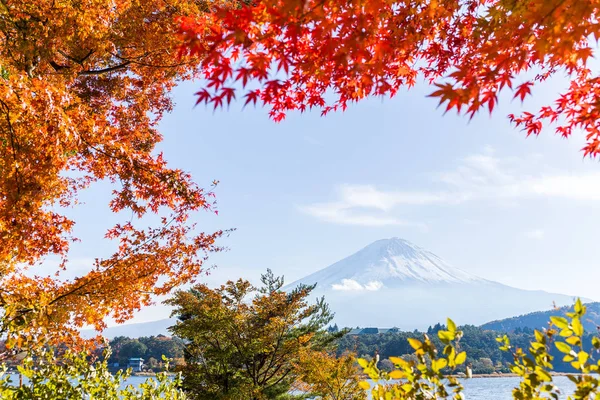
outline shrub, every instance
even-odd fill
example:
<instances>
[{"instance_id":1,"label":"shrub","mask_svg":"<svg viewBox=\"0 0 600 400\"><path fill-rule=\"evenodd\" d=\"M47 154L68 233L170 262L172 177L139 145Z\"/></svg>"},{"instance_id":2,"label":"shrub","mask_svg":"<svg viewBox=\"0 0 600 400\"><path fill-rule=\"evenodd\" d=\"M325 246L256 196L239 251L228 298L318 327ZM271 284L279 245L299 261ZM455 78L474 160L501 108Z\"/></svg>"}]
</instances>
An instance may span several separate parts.
<instances>
[{"instance_id":1,"label":"shrub","mask_svg":"<svg viewBox=\"0 0 600 400\"><path fill-rule=\"evenodd\" d=\"M112 375L108 369L108 359L110 355L110 349L104 352L103 361L89 362L86 354L67 351L59 357L52 350L41 350L26 357L18 368L19 373L25 378L23 386L17 386L12 382L5 366L0 367L0 398L4 400L31 399L50 399L73 400L89 399L100 400L150 400L159 399L182 400L186 399L184 393L178 389L182 380L178 374L173 380L165 373L157 374L155 378L147 380L137 388L130 385L125 388L121 388L129 376L130 371L119 371Z\"/></svg>"},{"instance_id":2,"label":"shrub","mask_svg":"<svg viewBox=\"0 0 600 400\"><path fill-rule=\"evenodd\" d=\"M574 393L570 398L574 400L596 399L600 394L600 361L594 360L594 355L600 352L600 337L585 335L582 322L587 307L578 299L574 306L574 311L566 314L566 318L561 316L551 316L548 328L534 331L534 340L530 342L527 350L512 345L507 335L496 338L501 345L500 350L510 353L515 361L509 365L509 370L521 378L519 386L513 389L513 398L518 400L525 399L542 399L551 398L558 399L560 391L554 384L551 373L555 367L555 357L550 353L555 347L561 354L561 361L570 365L576 372L566 375L575 385ZM409 337L409 344L413 348L416 359L407 360L396 357L389 357L395 368L390 372L382 371L376 368L374 364L363 359L358 360L364 371L375 383L373 387L366 381L361 382L361 387L365 390L370 391L374 399L413 400L427 398L444 399L448 398L462 399L462 386L456 378L447 374L466 361L466 352L457 353L458 343L462 335L451 320L448 320L448 330L441 330L436 333L444 346L441 356L427 334L423 335L423 341ZM483 358L473 365L474 369L493 370L494 366L490 359Z\"/></svg>"}]
</instances>

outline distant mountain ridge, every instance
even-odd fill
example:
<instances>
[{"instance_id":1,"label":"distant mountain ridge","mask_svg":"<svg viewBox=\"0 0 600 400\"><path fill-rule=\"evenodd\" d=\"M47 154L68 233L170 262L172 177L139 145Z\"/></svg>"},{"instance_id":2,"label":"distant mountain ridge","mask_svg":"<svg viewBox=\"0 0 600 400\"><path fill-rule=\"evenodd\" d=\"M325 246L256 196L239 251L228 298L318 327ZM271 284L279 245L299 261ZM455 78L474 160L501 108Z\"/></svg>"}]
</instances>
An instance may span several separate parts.
<instances>
[{"instance_id":1,"label":"distant mountain ridge","mask_svg":"<svg viewBox=\"0 0 600 400\"><path fill-rule=\"evenodd\" d=\"M444 324L447 317L454 319L457 324L486 325L512 317L552 308L553 304L565 306L574 304L574 297L561 294L519 289L479 277L450 265L433 253L402 239L396 237L376 241L353 254L323 269L285 286L283 290L289 290L300 284L316 285L312 298L324 296L335 315L334 323L341 327L373 327L384 328L397 327L404 331L423 330L439 322ZM167 319L144 324L129 324L107 329L104 333L111 337L120 335L134 337L162 334L168 334L167 327L174 325L175 321Z\"/></svg>"},{"instance_id":2,"label":"distant mountain ridge","mask_svg":"<svg viewBox=\"0 0 600 400\"><path fill-rule=\"evenodd\" d=\"M171 318L165 319L141 323L123 324L107 328L101 334L108 339L112 339L119 336L123 336L132 338L136 338L144 336L156 336L158 335L173 336L168 330L169 327L175 325L177 319ZM91 338L97 335L96 331L89 329L81 331L82 336L86 338Z\"/></svg>"},{"instance_id":3,"label":"distant mountain ridge","mask_svg":"<svg viewBox=\"0 0 600 400\"><path fill-rule=\"evenodd\" d=\"M492 330L502 332L513 332L518 328L541 329L547 327L551 316L565 316L566 312L573 312L573 306L565 306L560 308L543 311L534 312L527 314L489 322L481 325L481 329ZM600 302L593 302L591 303L586 303L587 312L582 322L585 330L589 333L596 333L600 324Z\"/></svg>"},{"instance_id":4,"label":"distant mountain ridge","mask_svg":"<svg viewBox=\"0 0 600 400\"><path fill-rule=\"evenodd\" d=\"M372 283L385 281L389 284L393 282L393 286L400 286L411 282L434 283L460 283L487 282L485 280L449 265L436 255L411 243L406 240L395 237L394 238L378 240L354 254L326 268L316 272L288 285L288 287L294 287L301 283L317 282L317 287L323 288L329 285L340 285L344 280L357 282L362 286L366 286Z\"/></svg>"},{"instance_id":5,"label":"distant mountain ridge","mask_svg":"<svg viewBox=\"0 0 600 400\"><path fill-rule=\"evenodd\" d=\"M457 323L479 325L489 321L549 308L555 303L561 306L573 304L573 297L554 293L518 289L479 277L449 265L438 256L404 239L395 237L376 241L353 254L325 268L287 285L283 290L288 290L300 284L317 284L313 293L316 298L323 295L336 315L334 322L341 326L399 327L404 330L423 329L438 322L444 322L448 316L455 319Z\"/></svg>"}]
</instances>

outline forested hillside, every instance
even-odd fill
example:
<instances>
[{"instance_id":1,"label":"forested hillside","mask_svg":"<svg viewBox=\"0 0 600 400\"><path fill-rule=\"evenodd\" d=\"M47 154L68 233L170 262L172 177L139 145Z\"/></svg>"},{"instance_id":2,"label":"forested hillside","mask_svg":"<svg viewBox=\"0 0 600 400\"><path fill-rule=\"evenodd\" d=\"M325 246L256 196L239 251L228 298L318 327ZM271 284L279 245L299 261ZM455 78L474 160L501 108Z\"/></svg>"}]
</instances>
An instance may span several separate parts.
<instances>
[{"instance_id":1,"label":"forested hillside","mask_svg":"<svg viewBox=\"0 0 600 400\"><path fill-rule=\"evenodd\" d=\"M401 356L406 359L411 358L414 351L408 343L408 338L422 339L424 333L428 334L438 349L443 347L438 338L437 331L447 328L442 325L438 324L424 332L393 332L378 334L346 335L340 340L337 352L341 354L348 351L354 351L359 357L370 359L374 356L375 350L379 352L381 362L379 366L383 369L391 369L392 365L387 359L393 356ZM470 325L459 327L465 333L459 342L459 350L467 352L467 363L472 363L473 372L477 374L487 374L497 372L505 373L510 372L506 364L514 362L512 355L508 352L499 351L500 344L495 340L504 333ZM531 341L535 340L533 328L517 328L511 332L507 334L513 346L528 349ZM563 355L551 344L551 353L555 358L554 366L556 372L574 372L573 368L567 363L562 362ZM590 335L596 332L595 328L594 331L589 331L588 337L584 338L584 342L589 343L591 339Z\"/></svg>"},{"instance_id":2,"label":"forested hillside","mask_svg":"<svg viewBox=\"0 0 600 400\"><path fill-rule=\"evenodd\" d=\"M162 370L163 366L162 356L167 357L172 365L176 366L184 364L184 343L182 339L175 337L169 337L161 335L147 337L131 338L122 336L116 337L110 341L110 346L113 352L109 361L111 365L119 364L119 367L126 367L129 358L143 358L145 362L145 369L150 370Z\"/></svg>"},{"instance_id":3,"label":"forested hillside","mask_svg":"<svg viewBox=\"0 0 600 400\"><path fill-rule=\"evenodd\" d=\"M536 312L500 320L488 322L480 327L485 330L492 330L504 332L512 332L520 328L540 329L548 326L550 316L564 316L568 312L573 312L573 306L568 306L552 310ZM600 327L600 302L587 303L587 312L582 322L585 330L589 332L596 332L599 325Z\"/></svg>"}]
</instances>

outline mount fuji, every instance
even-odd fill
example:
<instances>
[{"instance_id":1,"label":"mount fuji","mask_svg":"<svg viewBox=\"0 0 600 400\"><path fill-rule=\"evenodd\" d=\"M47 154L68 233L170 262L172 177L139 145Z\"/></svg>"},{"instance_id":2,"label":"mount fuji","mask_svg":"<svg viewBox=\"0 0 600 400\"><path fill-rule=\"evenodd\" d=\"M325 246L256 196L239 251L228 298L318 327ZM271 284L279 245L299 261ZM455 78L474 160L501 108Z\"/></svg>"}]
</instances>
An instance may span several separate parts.
<instances>
[{"instance_id":1,"label":"mount fuji","mask_svg":"<svg viewBox=\"0 0 600 400\"><path fill-rule=\"evenodd\" d=\"M434 254L400 238L390 238L376 241L352 255L330 266L305 277L286 286L286 291L300 284L316 285L312 295L317 298L323 296L335 314L334 322L340 326L355 327L397 327L404 330L423 329L438 322L443 322L450 316L456 323L479 325L489 321L551 308L555 304L559 306L574 304L572 296L545 292L519 289L481 278L451 266Z\"/></svg>"}]
</instances>

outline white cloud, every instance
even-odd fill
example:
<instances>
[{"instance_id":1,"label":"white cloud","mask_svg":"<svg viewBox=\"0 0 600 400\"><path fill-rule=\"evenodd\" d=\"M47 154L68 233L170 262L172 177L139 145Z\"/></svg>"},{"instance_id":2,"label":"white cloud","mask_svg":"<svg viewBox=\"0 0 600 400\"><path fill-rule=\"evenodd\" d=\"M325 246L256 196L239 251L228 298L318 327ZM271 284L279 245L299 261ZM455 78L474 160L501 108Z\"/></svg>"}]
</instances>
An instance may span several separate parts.
<instances>
[{"instance_id":1,"label":"white cloud","mask_svg":"<svg viewBox=\"0 0 600 400\"><path fill-rule=\"evenodd\" d=\"M342 279L341 284L333 284L331 289L338 291L377 291L383 288L383 283L379 281L371 281L363 285L356 281L351 279Z\"/></svg>"},{"instance_id":2,"label":"white cloud","mask_svg":"<svg viewBox=\"0 0 600 400\"><path fill-rule=\"evenodd\" d=\"M379 215L367 214L354 210L355 206L346 204L341 201L336 203L323 203L300 207L301 211L327 222L349 225L372 226L409 225L416 225L420 226L423 224L416 224L401 220L391 216L385 215Z\"/></svg>"},{"instance_id":3,"label":"white cloud","mask_svg":"<svg viewBox=\"0 0 600 400\"><path fill-rule=\"evenodd\" d=\"M372 226L376 227L394 225L426 227L423 223L417 223L398 218L393 212L401 206L424 206L441 205L446 206L478 201L485 201L503 205L515 203L522 199L545 198L559 198L577 201L600 201L600 172L593 172L574 174L551 172L545 167L537 165L538 157L533 157L536 164L534 169L529 159L501 158L494 155L493 149L488 147L482 153L471 155L462 159L454 169L435 174L430 185L432 190L392 190L379 188L374 185L362 185L342 184L335 188L337 199L329 202L316 203L300 207L301 211L326 222L350 225Z\"/></svg>"},{"instance_id":4,"label":"white cloud","mask_svg":"<svg viewBox=\"0 0 600 400\"><path fill-rule=\"evenodd\" d=\"M361 284L354 280L348 279L342 279L341 283L339 284L334 284L332 285L332 289L338 291L358 291L363 290L363 286Z\"/></svg>"},{"instance_id":5,"label":"white cloud","mask_svg":"<svg viewBox=\"0 0 600 400\"><path fill-rule=\"evenodd\" d=\"M381 289L382 287L383 289L383 283L379 281L371 281L364 285L365 290L370 291L376 291Z\"/></svg>"},{"instance_id":6,"label":"white cloud","mask_svg":"<svg viewBox=\"0 0 600 400\"><path fill-rule=\"evenodd\" d=\"M524 233L524 236L530 239L539 240L543 239L545 235L545 234L544 230L540 229L536 229L534 230L528 231Z\"/></svg>"},{"instance_id":7,"label":"white cloud","mask_svg":"<svg viewBox=\"0 0 600 400\"><path fill-rule=\"evenodd\" d=\"M553 197L561 197L574 200L593 201L600 200L600 173L584 175L568 175L546 176L538 180L532 185L531 190L532 194Z\"/></svg>"}]
</instances>

